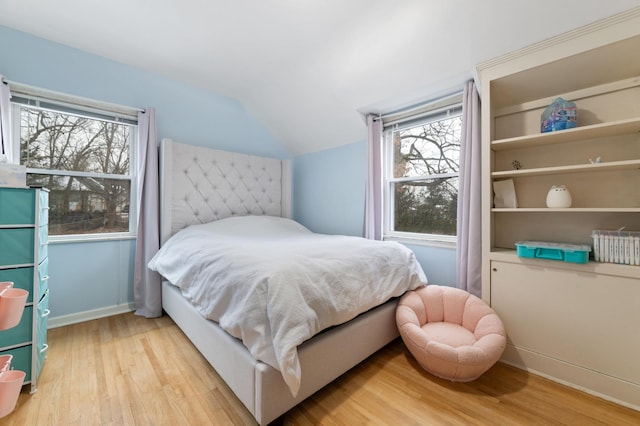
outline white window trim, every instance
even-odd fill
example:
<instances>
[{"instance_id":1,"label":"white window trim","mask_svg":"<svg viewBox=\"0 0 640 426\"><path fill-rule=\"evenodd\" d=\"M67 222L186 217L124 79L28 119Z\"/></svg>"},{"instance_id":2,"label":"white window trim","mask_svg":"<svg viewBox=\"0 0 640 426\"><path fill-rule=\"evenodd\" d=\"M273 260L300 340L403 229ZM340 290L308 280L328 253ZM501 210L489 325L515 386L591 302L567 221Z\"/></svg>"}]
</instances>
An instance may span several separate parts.
<instances>
[{"instance_id":1,"label":"white window trim","mask_svg":"<svg viewBox=\"0 0 640 426\"><path fill-rule=\"evenodd\" d=\"M100 178L130 180L129 227L129 232L97 233L54 235L49 235L48 239L51 244L126 240L137 238L137 214L138 208L135 194L138 183L136 174L137 166L136 149L138 136L137 132L132 132L129 146L130 170L129 175L117 175L69 171L63 170L59 171L46 169L27 169L27 173L32 173L71 176L88 176ZM14 82L8 82L12 93L19 97L34 100L35 104L40 101L71 107L80 111L84 110L88 113L92 112L100 114L110 115L115 118L114 122L119 122L119 118L137 121L137 113L142 110L71 95L39 88ZM20 107L40 107L36 105L32 105L12 102L12 126L14 130L20 128ZM20 159L20 132L14 131L12 136L15 156ZM59 112L66 113L62 108ZM89 114L89 118L95 118Z\"/></svg>"},{"instance_id":2,"label":"white window trim","mask_svg":"<svg viewBox=\"0 0 640 426\"><path fill-rule=\"evenodd\" d=\"M388 176L392 169L392 160L391 145L386 139L386 131L383 131L383 171L382 175L383 183L383 241L396 241L404 244L426 246L431 246L456 249L457 243L457 236L433 234L392 231L392 226L394 202L394 192L392 188L394 183L406 181L415 181L451 177L459 177L461 173L452 173L414 178L396 178ZM438 114L448 110L462 108L462 91L441 99L397 112L388 114L382 116L383 128L408 122L413 120Z\"/></svg>"},{"instance_id":3,"label":"white window trim","mask_svg":"<svg viewBox=\"0 0 640 426\"><path fill-rule=\"evenodd\" d=\"M137 115L142 109L125 106L78 96L41 88L12 81L6 81L10 88L11 93L23 98L27 98L35 100L40 100L51 103L56 103L62 106L69 106L89 112L106 113L113 116L137 121Z\"/></svg>"},{"instance_id":4,"label":"white window trim","mask_svg":"<svg viewBox=\"0 0 640 426\"><path fill-rule=\"evenodd\" d=\"M136 234L131 232L123 232L117 233L112 233L77 234L55 235L48 235L48 244L74 243L90 242L111 241L132 240L136 239Z\"/></svg>"},{"instance_id":5,"label":"white window trim","mask_svg":"<svg viewBox=\"0 0 640 426\"><path fill-rule=\"evenodd\" d=\"M383 240L388 241L396 241L404 244L420 246L429 246L447 248L455 248L457 244L457 236L451 236L431 234L405 233L401 232L393 232L385 235L384 236Z\"/></svg>"}]
</instances>

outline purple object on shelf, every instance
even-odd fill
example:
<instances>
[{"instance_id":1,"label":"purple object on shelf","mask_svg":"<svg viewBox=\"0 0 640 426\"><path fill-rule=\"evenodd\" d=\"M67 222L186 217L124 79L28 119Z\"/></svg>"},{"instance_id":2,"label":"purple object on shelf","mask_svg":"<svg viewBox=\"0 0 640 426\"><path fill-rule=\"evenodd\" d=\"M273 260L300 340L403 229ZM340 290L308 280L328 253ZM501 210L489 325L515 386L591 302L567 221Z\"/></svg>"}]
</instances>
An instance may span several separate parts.
<instances>
[{"instance_id":1,"label":"purple object on shelf","mask_svg":"<svg viewBox=\"0 0 640 426\"><path fill-rule=\"evenodd\" d=\"M577 127L577 109L574 102L569 102L560 97L554 100L544 111L541 117L541 131L542 133L573 128Z\"/></svg>"}]
</instances>

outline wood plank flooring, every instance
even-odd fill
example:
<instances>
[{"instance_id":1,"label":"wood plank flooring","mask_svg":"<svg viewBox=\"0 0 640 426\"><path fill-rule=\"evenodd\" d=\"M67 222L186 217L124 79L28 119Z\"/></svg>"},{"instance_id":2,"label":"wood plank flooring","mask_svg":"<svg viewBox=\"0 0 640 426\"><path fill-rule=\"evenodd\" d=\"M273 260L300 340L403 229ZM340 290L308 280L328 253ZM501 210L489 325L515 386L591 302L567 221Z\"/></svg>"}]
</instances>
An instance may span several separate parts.
<instances>
[{"instance_id":1,"label":"wood plank flooring","mask_svg":"<svg viewBox=\"0 0 640 426\"><path fill-rule=\"evenodd\" d=\"M255 425L251 416L169 317L146 320L130 313L49 330L49 354L38 383L38 391L31 395L24 386L14 412L0 420L3 425ZM361 364L286 414L282 420L285 425L595 425L640 425L640 413L499 363L478 380L467 384L453 383L433 377L419 368L400 340L396 340Z\"/></svg>"}]
</instances>

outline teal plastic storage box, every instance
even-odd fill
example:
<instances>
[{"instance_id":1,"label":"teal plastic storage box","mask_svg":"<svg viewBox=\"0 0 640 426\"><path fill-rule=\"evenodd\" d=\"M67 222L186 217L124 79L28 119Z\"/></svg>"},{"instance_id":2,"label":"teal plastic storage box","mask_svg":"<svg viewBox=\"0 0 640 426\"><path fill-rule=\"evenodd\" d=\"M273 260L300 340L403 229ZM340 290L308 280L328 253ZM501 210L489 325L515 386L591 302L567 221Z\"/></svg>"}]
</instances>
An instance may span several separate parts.
<instances>
[{"instance_id":1,"label":"teal plastic storage box","mask_svg":"<svg viewBox=\"0 0 640 426\"><path fill-rule=\"evenodd\" d=\"M556 260L573 263L587 263L589 259L589 254L591 247L587 245L564 243L545 242L533 241L521 241L516 243L517 255L526 258L535 258L551 260Z\"/></svg>"}]
</instances>

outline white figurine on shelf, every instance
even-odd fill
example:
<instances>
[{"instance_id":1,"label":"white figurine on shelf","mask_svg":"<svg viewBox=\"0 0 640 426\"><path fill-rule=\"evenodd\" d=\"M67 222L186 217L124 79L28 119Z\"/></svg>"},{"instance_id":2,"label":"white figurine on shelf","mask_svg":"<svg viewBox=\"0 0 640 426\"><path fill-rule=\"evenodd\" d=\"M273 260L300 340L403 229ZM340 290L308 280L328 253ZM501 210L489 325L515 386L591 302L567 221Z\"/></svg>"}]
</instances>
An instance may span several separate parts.
<instances>
[{"instance_id":1,"label":"white figurine on shelf","mask_svg":"<svg viewBox=\"0 0 640 426\"><path fill-rule=\"evenodd\" d=\"M546 203L548 208L566 208L571 207L572 199L569 190L563 185L558 186L554 185L549 191L546 198Z\"/></svg>"}]
</instances>

